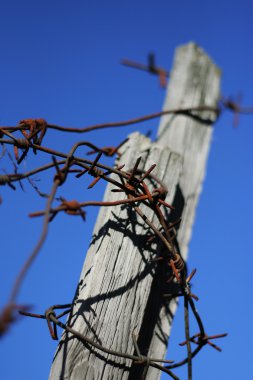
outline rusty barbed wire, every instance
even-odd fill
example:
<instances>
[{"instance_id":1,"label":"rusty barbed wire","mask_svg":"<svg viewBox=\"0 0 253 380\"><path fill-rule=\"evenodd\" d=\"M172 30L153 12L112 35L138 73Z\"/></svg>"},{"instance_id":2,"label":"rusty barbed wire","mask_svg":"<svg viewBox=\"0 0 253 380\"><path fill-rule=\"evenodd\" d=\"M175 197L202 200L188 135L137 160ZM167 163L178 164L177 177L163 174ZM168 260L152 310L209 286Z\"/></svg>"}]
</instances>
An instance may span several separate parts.
<instances>
[{"instance_id":1,"label":"rusty barbed wire","mask_svg":"<svg viewBox=\"0 0 253 380\"><path fill-rule=\"evenodd\" d=\"M237 98L235 101L232 96L228 97L221 96L220 98L221 106L226 109L230 110L233 114L233 123L234 127L237 127L239 123L239 115L242 114L252 114L253 112L253 107L242 107L241 104L241 96L237 96Z\"/></svg>"},{"instance_id":2,"label":"rusty barbed wire","mask_svg":"<svg viewBox=\"0 0 253 380\"><path fill-rule=\"evenodd\" d=\"M167 115L184 115L206 124L212 124L217 121L220 115L224 109L228 110L234 114L253 114L253 107L240 106L234 101L233 101L228 97L221 96L215 106L210 106L206 105L195 107L180 108L160 111L126 120L114 122L101 123L82 128L68 127L52 124L43 119L27 119L35 121L33 123L39 123L38 120L43 120L44 136L47 130L50 129L66 132L75 133L85 133L100 129L113 128L128 126L135 124L140 123ZM22 124L22 120L17 126L0 126L0 138L2 141L3 135L7 135L18 144L15 138L10 132L14 132L30 130L30 126L26 124ZM199 116L194 112L205 112L208 111L213 112L217 119L213 120Z\"/></svg>"},{"instance_id":3,"label":"rusty barbed wire","mask_svg":"<svg viewBox=\"0 0 253 380\"><path fill-rule=\"evenodd\" d=\"M160 365L157 363L173 363L173 360L164 360L164 359L148 357L140 354L139 352L138 356L110 349L96 342L92 339L79 333L71 327L65 324L59 320L61 317L70 312L70 308L73 304L67 304L65 305L56 305L52 306L46 310L44 314L37 314L31 313L24 311L20 311L21 316L22 315L46 320L49 330L51 336L53 340L57 340L57 333L56 326L58 326L70 333L74 335L77 339L101 351L114 356L129 359L140 364L145 363L143 364L148 365L158 369L167 374L172 378L176 380L180 380L170 369ZM69 309L57 316L55 312L56 309L63 309L65 308ZM53 325L52 327L51 322Z\"/></svg>"},{"instance_id":4,"label":"rusty barbed wire","mask_svg":"<svg viewBox=\"0 0 253 380\"><path fill-rule=\"evenodd\" d=\"M0 314L0 335L5 334L17 317L16 313L17 309L21 309L20 314L32 317L46 319L52 338L57 339L56 325L73 334L77 339L112 355L131 359L135 362L145 366L145 372L150 365L166 373L175 380L179 378L170 370L188 364L188 379L192 377L192 360L204 346L209 345L218 350L222 350L210 341L214 339L224 337L228 334L206 335L202 320L197 311L194 302L198 300L197 296L191 293L191 287L190 283L196 271L196 269L187 277L185 264L174 242L176 234L175 228L180 221L180 219L168 224L164 210L168 209L173 212L173 205L166 203L167 187L153 174L156 164L151 165L146 171L139 169L141 158L137 159L133 168L123 171L124 165L114 167L102 164L99 160L106 156L121 155L119 149L127 142L127 138L116 147L107 146L101 148L88 141L81 141L74 145L68 154L50 148L42 145L44 137L48 129L54 129L59 131L83 133L102 128L125 126L162 116L171 114L182 115L200 120L208 124L211 120L202 118L194 112L212 111L219 118L221 110L220 106L212 107L204 106L164 111L121 122L100 124L84 128L69 128L49 124L43 119L27 119L20 121L17 127L0 127L0 145L11 145L18 165L30 155L30 149L35 154L42 152L52 156L52 162L25 173L18 173L17 168L14 173L0 175L0 186L6 185L15 190L14 183L30 178L36 174L50 170L55 171L52 189L47 198L46 210L29 213L31 217L44 216L44 221L40 238L17 277L8 302ZM23 281L33 262L39 253L47 235L49 224L58 213L62 212L72 216L79 216L85 221L86 217L85 208L89 206L114 207L122 205L126 205L134 210L139 216L152 234L147 237L147 243L154 238L158 239L164 246L163 255L154 259L163 263L167 266L168 274L167 281L177 282L179 291L175 294L165 294L164 297L184 297L185 327L185 341L180 344L187 347L187 357L179 362L174 363L141 355L133 336L135 349L138 355L132 355L108 349L81 334L59 320L63 316L68 314L72 305L54 305L43 314L33 314L28 312L29 306L17 306L17 298ZM56 197L57 190L67 179L69 174L74 174L79 181L84 175L94 177L88 188L95 186L100 180L108 181L116 187L111 191L120 192L126 197L116 201L106 202L93 200L84 202ZM96 154L95 160L91 160L74 155L81 145L93 149L86 154ZM190 336L189 315L190 309L200 330L194 335ZM233 105L223 99L222 106L236 113L244 113L245 109ZM145 213L144 206L152 210L156 217L155 222L151 221ZM54 309L66 308L68 309L56 316ZM19 131L23 137L17 139L13 134ZM60 204L53 208L53 204L56 199L60 200ZM191 343L198 345L195 349L191 350ZM163 367L158 362L169 364ZM154 181L151 187L149 181ZM251 108L246 110L251 112Z\"/></svg>"},{"instance_id":5,"label":"rusty barbed wire","mask_svg":"<svg viewBox=\"0 0 253 380\"><path fill-rule=\"evenodd\" d=\"M218 103L216 106L210 106L206 105L195 107L180 108L161 111L130 119L116 122L112 122L97 124L82 128L66 127L54 124L49 123L45 121L47 130L50 129L56 130L64 132L77 133L85 133L100 129L113 128L118 127L122 127L131 125L143 122L167 115L184 115L209 125L214 123L214 120L202 117L195 112L204 112L208 111L213 112L217 120L220 114L221 109ZM11 133L25 130L29 130L29 126L19 124L16 126L0 126L0 133L6 132Z\"/></svg>"},{"instance_id":6,"label":"rusty barbed wire","mask_svg":"<svg viewBox=\"0 0 253 380\"><path fill-rule=\"evenodd\" d=\"M158 75L159 79L160 86L163 88L166 88L167 80L169 76L169 72L163 68L157 66L155 62L155 56L153 53L149 53L147 59L148 60L148 64L147 65L143 64L133 61L127 59L123 59L120 64L130 67L148 72L148 73Z\"/></svg>"}]
</instances>

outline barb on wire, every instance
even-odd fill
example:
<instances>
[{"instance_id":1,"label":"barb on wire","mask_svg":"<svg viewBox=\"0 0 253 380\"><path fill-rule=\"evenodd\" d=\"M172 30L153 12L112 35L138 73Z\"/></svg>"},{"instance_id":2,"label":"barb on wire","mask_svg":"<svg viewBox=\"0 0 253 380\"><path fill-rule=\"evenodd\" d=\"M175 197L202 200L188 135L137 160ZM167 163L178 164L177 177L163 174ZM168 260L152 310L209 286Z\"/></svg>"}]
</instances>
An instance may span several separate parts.
<instances>
[{"instance_id":1,"label":"barb on wire","mask_svg":"<svg viewBox=\"0 0 253 380\"><path fill-rule=\"evenodd\" d=\"M233 122L234 127L237 127L239 123L239 115L242 114L253 114L253 107L242 107L241 104L242 96L240 95L239 94L235 100L231 97L227 97L221 96L220 100L223 107L226 109L230 110L233 114L234 115Z\"/></svg>"},{"instance_id":2,"label":"barb on wire","mask_svg":"<svg viewBox=\"0 0 253 380\"><path fill-rule=\"evenodd\" d=\"M159 79L160 85L162 88L166 88L167 82L167 77L169 77L169 72L162 68L157 67L155 61L155 56L153 53L149 53L148 56L148 64L146 65L132 61L125 59L121 61L121 64L130 67L137 69L146 71L152 74L158 75Z\"/></svg>"},{"instance_id":3,"label":"barb on wire","mask_svg":"<svg viewBox=\"0 0 253 380\"><path fill-rule=\"evenodd\" d=\"M212 343L211 340L225 337L229 334L226 333L213 335L211 336L206 335L202 336L199 332L191 337L188 338L188 340L183 342L179 343L180 346L184 346L184 345L188 344L189 341L194 343L200 346L204 346L204 345L208 344L215 349L220 352L223 350L218 346Z\"/></svg>"},{"instance_id":4,"label":"barb on wire","mask_svg":"<svg viewBox=\"0 0 253 380\"><path fill-rule=\"evenodd\" d=\"M43 139L46 133L47 125L47 124L46 120L42 118L37 118L39 119L25 119L20 121L19 124L21 128L21 132L25 138L29 141L32 141L33 144L41 145ZM34 152L36 155L36 148L34 148ZM27 130L29 130L29 133L27 133Z\"/></svg>"}]
</instances>

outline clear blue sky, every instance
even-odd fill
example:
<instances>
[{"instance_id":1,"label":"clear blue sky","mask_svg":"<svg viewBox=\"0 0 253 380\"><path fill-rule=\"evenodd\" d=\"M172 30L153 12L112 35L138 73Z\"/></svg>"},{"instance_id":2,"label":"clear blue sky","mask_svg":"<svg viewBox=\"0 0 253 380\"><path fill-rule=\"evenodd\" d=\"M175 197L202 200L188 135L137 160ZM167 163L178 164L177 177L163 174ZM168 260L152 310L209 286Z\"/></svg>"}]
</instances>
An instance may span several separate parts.
<instances>
[{"instance_id":1,"label":"clear blue sky","mask_svg":"<svg viewBox=\"0 0 253 380\"><path fill-rule=\"evenodd\" d=\"M19 120L30 117L43 117L52 123L80 127L99 122L120 120L161 110L165 93L159 88L157 78L119 65L119 61L124 58L145 62L148 51L155 51L159 65L170 69L175 47L193 40L204 48L222 70L222 94L227 95L243 93L243 103L253 105L253 63L252 34L253 3L249 1L150 1L58 1L10 1L1 1L0 12L1 63L0 70L1 95L0 125L15 125ZM251 318L253 310L252 287L253 206L252 202L253 132L253 116L242 116L238 129L232 128L232 116L227 112L215 126L206 179L198 210L190 249L189 266L199 268L194 281L194 290L200 297L198 307L209 333L229 332L229 336L219 342L224 351L220 354L208 347L194 360L194 380L239 379L253 379ZM59 215L50 226L49 238L26 279L19 297L19 304L34 304L34 312L41 312L52 304L70 302L73 296L92 231L96 212L88 209L88 221L84 225L81 219ZM0 268L1 286L1 306L6 301L15 277L22 264L36 243L41 230L41 220L27 218L28 213L44 208L44 202L26 182L24 193L19 187L15 193L8 188L2 188L1 223L2 264ZM43 380L47 378L56 343L50 339L46 326L41 320L23 319L14 325L0 343L0 372L3 379ZM130 131L154 129L153 136L159 121L117 130L109 130L84 136L102 145L118 144ZM182 307L179 308L171 340L171 358L184 357L183 349L176 344L183 339L183 322ZM49 146L67 151L79 137L48 132L44 142ZM102 189L86 194L86 185L75 188L70 184L59 190L60 195L81 200L102 196ZM40 155L35 161L31 159L21 164L20 171L29 170L33 165L48 162L50 158ZM49 191L50 177L41 176L40 187L42 191ZM183 380L187 377L185 368L176 372ZM0 164L1 174L6 165L4 159Z\"/></svg>"}]
</instances>

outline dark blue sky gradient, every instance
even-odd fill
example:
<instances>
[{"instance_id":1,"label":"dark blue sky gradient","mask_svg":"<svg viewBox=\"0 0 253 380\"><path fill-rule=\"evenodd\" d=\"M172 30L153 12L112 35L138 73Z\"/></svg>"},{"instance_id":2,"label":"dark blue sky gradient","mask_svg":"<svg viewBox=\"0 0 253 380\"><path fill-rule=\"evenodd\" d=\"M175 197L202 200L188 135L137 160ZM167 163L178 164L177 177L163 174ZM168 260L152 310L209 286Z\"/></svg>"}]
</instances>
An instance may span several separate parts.
<instances>
[{"instance_id":1,"label":"dark blue sky gradient","mask_svg":"<svg viewBox=\"0 0 253 380\"><path fill-rule=\"evenodd\" d=\"M193 40L204 48L222 70L222 93L227 96L242 92L244 105L253 105L253 62L252 35L253 3L249 1L154 1L47 1L10 1L0 3L1 68L0 73L1 95L0 125L15 125L20 120L30 117L43 117L51 123L68 126L79 127L101 122L122 120L161 110L165 93L159 86L156 77L121 66L118 62L123 58L146 62L147 52L154 51L160 66L170 69L175 47ZM241 116L238 129L232 127L232 115L226 111L214 128L214 134L205 183L199 206L190 249L189 266L198 270L193 282L195 292L200 298L198 308L209 334L228 332L230 336L218 342L224 351L220 354L208 346L194 361L194 380L253 379L251 318L253 309L252 289L253 285L252 271L253 221L252 189L253 145L253 116ZM92 232L97 210L87 209L87 223L83 223L81 218L59 215L50 226L48 239L27 277L19 297L19 304L32 304L34 312L42 312L51 304L68 302L72 299ZM45 200L38 197L28 182L24 182L25 193L17 186L16 194L7 187L0 188L3 201L1 208L2 220L1 229L2 263L0 267L1 287L1 306L6 302L13 282L22 264L36 243L41 231L42 219L28 219L28 213L45 208ZM3 379L43 380L47 378L56 345L50 338L45 323L32 319L22 319L11 328L0 344L0 372ZM75 142L81 139L94 141L101 146L118 144L130 131L139 130L145 133L152 128L154 138L158 119L127 128L103 130L84 135L70 135L49 131L44 141L47 146L67 152ZM70 181L59 190L59 195L83 201L102 197L103 189L98 186L92 191L87 192L88 178L77 183ZM169 357L173 359L183 358L186 351L177 344L184 339L182 306L180 305L172 333ZM21 163L19 171L22 172L51 161L49 156L39 154ZM54 172L37 176L41 191L49 192ZM5 156L0 163L1 175L4 168L13 171ZM186 367L175 372L182 380L187 378ZM83 154L87 151L82 148L78 154Z\"/></svg>"}]
</instances>

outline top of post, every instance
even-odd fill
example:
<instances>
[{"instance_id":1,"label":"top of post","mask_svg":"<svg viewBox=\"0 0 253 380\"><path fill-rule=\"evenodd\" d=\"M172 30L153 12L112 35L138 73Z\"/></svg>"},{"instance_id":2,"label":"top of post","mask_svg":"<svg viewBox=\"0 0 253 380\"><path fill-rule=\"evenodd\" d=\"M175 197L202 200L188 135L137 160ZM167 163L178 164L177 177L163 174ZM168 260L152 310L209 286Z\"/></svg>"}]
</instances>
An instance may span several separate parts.
<instances>
[{"instance_id":1,"label":"top of post","mask_svg":"<svg viewBox=\"0 0 253 380\"><path fill-rule=\"evenodd\" d=\"M204 51L195 43L191 42L177 48L172 71L168 86L163 109L166 110L204 106L217 107L217 101L219 100L220 70ZM176 118L182 119L185 116L165 115L161 119L157 137L158 141L163 145L168 145L179 153L183 153L183 144L174 146L170 130L175 125L174 120ZM215 121L217 116L215 112L201 112L200 116Z\"/></svg>"}]
</instances>

